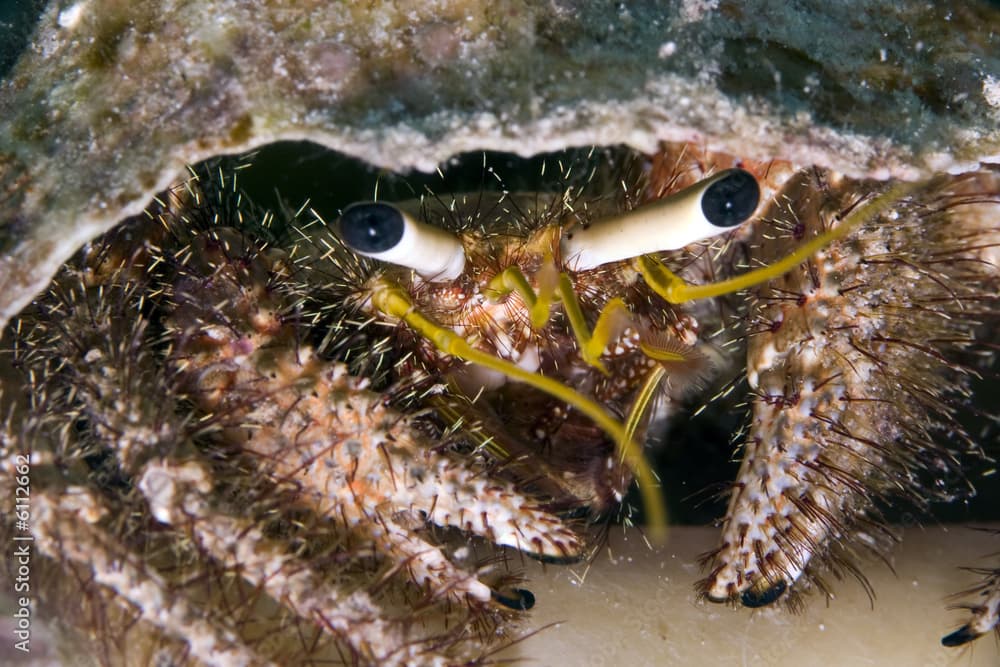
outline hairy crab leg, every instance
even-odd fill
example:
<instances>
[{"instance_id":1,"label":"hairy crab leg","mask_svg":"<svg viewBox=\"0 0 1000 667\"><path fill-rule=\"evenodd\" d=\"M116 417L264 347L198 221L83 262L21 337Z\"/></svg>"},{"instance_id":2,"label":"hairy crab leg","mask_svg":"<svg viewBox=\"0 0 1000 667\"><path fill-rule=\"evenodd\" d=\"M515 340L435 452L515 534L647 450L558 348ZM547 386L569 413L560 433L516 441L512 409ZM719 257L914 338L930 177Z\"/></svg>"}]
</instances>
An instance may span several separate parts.
<instances>
[{"instance_id":1,"label":"hairy crab leg","mask_svg":"<svg viewBox=\"0 0 1000 667\"><path fill-rule=\"evenodd\" d=\"M952 647L964 645L1000 626L1000 569L989 571L985 581L973 591L979 594L980 600L977 604L967 606L971 613L971 619L959 629L942 638L942 645Z\"/></svg>"},{"instance_id":2,"label":"hairy crab leg","mask_svg":"<svg viewBox=\"0 0 1000 667\"><path fill-rule=\"evenodd\" d=\"M976 347L977 316L988 315L995 296L996 273L981 249L995 242L995 222L974 216L963 230L959 206L970 199L951 190L976 189L975 179L936 182L892 187L857 207L856 191L879 186L809 171L790 184L784 212L772 221L780 233L761 233L760 255L782 257L801 238L793 230L800 227L827 239L844 226L856 232L820 250L804 264L762 289L750 307L759 329L749 337L747 379L754 396L750 431L727 513L719 548L705 557L710 572L698 587L712 601L739 601L750 608L770 604L795 585L795 591L813 585L829 593L822 573L853 573L863 579L855 563L857 551L881 552L894 535L882 522L877 501L904 497L922 507L951 489L939 480L962 477L959 457L982 455L955 419L956 404L975 370L955 360ZM919 236L925 243L903 242L908 235ZM941 433L953 433L954 443L942 438ZM978 204L990 204L980 193Z\"/></svg>"}]
</instances>

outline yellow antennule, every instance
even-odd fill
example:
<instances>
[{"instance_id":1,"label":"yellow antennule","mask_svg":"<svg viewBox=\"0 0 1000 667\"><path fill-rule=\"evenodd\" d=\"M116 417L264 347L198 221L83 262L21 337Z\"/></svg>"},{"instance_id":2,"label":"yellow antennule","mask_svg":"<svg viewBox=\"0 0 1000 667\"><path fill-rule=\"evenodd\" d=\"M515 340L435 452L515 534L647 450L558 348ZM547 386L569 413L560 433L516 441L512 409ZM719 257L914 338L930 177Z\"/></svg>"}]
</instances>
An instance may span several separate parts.
<instances>
[{"instance_id":1,"label":"yellow antennule","mask_svg":"<svg viewBox=\"0 0 1000 667\"><path fill-rule=\"evenodd\" d=\"M405 291L385 281L380 281L373 287L372 302L374 307L392 317L400 319L430 341L444 353L498 372L512 380L523 382L574 407L591 419L615 440L624 461L634 473L648 514L652 538L661 539L666 529L665 505L658 482L642 452L629 435L625 427L596 403L552 378L529 372L514 364L474 348L463 338L454 332L435 323L415 310Z\"/></svg>"},{"instance_id":2,"label":"yellow antennule","mask_svg":"<svg viewBox=\"0 0 1000 667\"><path fill-rule=\"evenodd\" d=\"M625 431L629 439L633 438L648 407L654 397L659 385L666 373L666 368L662 365L657 365L649 374L635 399L625 423Z\"/></svg>"},{"instance_id":3,"label":"yellow antennule","mask_svg":"<svg viewBox=\"0 0 1000 667\"><path fill-rule=\"evenodd\" d=\"M537 293L517 266L508 267L490 282L489 288L497 298L515 291L522 298L529 309L532 326L539 329L547 323L555 295L562 302L568 320L579 345L581 357L589 365L607 375L608 371L600 358L608 344L619 337L630 324L630 314L623 300L617 297L608 302L602 310L592 332L588 328L571 280L566 273L559 273L550 257L543 263L536 276L539 286Z\"/></svg>"}]
</instances>

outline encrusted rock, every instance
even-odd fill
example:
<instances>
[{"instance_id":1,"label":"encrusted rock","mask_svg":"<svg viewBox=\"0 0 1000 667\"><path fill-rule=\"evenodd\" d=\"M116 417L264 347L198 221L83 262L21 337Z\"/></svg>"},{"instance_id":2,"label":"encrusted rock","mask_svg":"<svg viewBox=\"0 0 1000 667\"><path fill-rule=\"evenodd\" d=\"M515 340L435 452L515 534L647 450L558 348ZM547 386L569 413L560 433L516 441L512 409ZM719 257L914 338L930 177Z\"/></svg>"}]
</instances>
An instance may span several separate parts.
<instances>
[{"instance_id":1,"label":"encrusted rock","mask_svg":"<svg viewBox=\"0 0 1000 667\"><path fill-rule=\"evenodd\" d=\"M279 139L309 139L391 169L429 168L460 151L494 149L529 154L575 145L625 143L650 152L660 140L691 140L750 158L784 157L800 164L822 164L852 175L915 178L940 170L957 170L1000 153L1000 14L994 2L967 3L957 8L910 1L869 0L846 3L699 0L617 3L440 0L436 2L282 3L85 0L49 3L29 46L0 88L0 324L20 309L79 245L142 207L177 176L182 165L215 154L241 151Z\"/></svg>"}]
</instances>

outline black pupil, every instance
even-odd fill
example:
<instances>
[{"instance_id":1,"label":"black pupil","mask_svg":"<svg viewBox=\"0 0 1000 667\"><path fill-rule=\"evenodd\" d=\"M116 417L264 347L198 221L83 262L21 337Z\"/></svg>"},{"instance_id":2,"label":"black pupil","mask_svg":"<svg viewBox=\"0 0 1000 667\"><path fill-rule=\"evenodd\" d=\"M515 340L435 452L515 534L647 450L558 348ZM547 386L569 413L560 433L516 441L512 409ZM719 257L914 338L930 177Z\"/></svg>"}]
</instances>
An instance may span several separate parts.
<instances>
[{"instance_id":1,"label":"black pupil","mask_svg":"<svg viewBox=\"0 0 1000 667\"><path fill-rule=\"evenodd\" d=\"M397 245L403 236L404 222L402 215L394 206L378 203L362 203L349 206L344 212L340 220L340 234L343 240L350 248L362 253L380 253L391 249Z\"/></svg>"},{"instance_id":2,"label":"black pupil","mask_svg":"<svg viewBox=\"0 0 1000 667\"><path fill-rule=\"evenodd\" d=\"M759 201L760 191L757 181L750 172L740 169L735 169L728 175L712 184L704 193L701 200L703 213L709 222L718 227L730 227L740 224L751 216L756 209Z\"/></svg>"}]
</instances>

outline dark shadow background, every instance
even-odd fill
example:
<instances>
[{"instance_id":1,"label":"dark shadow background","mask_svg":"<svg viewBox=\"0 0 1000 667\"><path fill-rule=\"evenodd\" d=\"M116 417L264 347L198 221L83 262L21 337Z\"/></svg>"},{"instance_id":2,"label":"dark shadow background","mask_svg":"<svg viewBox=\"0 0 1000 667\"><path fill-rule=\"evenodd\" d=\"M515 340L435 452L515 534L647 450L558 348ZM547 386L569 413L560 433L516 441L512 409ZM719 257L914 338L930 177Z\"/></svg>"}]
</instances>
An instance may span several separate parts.
<instances>
[{"instance_id":1,"label":"dark shadow background","mask_svg":"<svg viewBox=\"0 0 1000 667\"><path fill-rule=\"evenodd\" d=\"M0 81L4 78L28 44L35 26L46 4L45 0L0 0Z\"/></svg>"}]
</instances>

